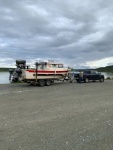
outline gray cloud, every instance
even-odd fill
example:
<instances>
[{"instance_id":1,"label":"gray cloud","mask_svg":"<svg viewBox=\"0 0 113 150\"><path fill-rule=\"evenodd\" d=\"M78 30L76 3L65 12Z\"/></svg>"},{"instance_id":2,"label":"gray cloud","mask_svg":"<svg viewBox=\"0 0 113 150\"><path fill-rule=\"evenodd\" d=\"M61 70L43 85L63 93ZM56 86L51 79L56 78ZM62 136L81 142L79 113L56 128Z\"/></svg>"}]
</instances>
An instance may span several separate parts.
<instances>
[{"instance_id":1,"label":"gray cloud","mask_svg":"<svg viewBox=\"0 0 113 150\"><path fill-rule=\"evenodd\" d=\"M51 0L51 2L48 0L22 0L18 1L12 0L0 0L0 59L2 60L2 64L0 61L0 66L7 66L7 59L10 58L10 65L13 65L15 59L27 59L28 62L32 62L32 60L43 59L53 59L57 61L61 61L71 66L79 67L90 67L90 65L86 66L87 62L99 60L113 56L113 41L112 43L113 35L113 21L112 17L113 11L113 4L112 0L97 0L93 1L87 0L84 1L80 0Z\"/></svg>"}]
</instances>

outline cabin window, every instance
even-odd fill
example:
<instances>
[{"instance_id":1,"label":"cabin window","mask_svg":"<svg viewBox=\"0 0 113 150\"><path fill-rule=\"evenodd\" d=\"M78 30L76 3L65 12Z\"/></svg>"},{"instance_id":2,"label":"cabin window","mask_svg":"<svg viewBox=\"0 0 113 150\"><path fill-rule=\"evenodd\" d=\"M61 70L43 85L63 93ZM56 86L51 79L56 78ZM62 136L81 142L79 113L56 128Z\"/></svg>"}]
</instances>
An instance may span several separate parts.
<instances>
[{"instance_id":1,"label":"cabin window","mask_svg":"<svg viewBox=\"0 0 113 150\"><path fill-rule=\"evenodd\" d=\"M44 65L40 65L40 69L44 69L45 68Z\"/></svg>"},{"instance_id":2,"label":"cabin window","mask_svg":"<svg viewBox=\"0 0 113 150\"><path fill-rule=\"evenodd\" d=\"M48 64L48 67L51 68L51 64Z\"/></svg>"},{"instance_id":3,"label":"cabin window","mask_svg":"<svg viewBox=\"0 0 113 150\"><path fill-rule=\"evenodd\" d=\"M63 68L63 66L64 65L60 64L59 63L58 68Z\"/></svg>"},{"instance_id":4,"label":"cabin window","mask_svg":"<svg viewBox=\"0 0 113 150\"><path fill-rule=\"evenodd\" d=\"M52 68L56 68L58 66L56 64L52 64Z\"/></svg>"}]
</instances>

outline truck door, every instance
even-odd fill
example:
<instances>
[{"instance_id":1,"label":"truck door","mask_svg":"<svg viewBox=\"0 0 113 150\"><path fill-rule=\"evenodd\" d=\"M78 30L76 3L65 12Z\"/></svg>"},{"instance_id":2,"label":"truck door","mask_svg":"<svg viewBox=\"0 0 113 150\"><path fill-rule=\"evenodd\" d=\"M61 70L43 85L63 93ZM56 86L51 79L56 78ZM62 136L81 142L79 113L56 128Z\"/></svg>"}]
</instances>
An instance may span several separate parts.
<instances>
[{"instance_id":1,"label":"truck door","mask_svg":"<svg viewBox=\"0 0 113 150\"><path fill-rule=\"evenodd\" d=\"M99 72L95 71L96 73L96 80L97 80L101 79L98 77L100 76Z\"/></svg>"},{"instance_id":2,"label":"truck door","mask_svg":"<svg viewBox=\"0 0 113 150\"><path fill-rule=\"evenodd\" d=\"M93 71L91 72L92 76L92 80L94 80L92 81L99 80L99 73L98 75L97 71Z\"/></svg>"}]
</instances>

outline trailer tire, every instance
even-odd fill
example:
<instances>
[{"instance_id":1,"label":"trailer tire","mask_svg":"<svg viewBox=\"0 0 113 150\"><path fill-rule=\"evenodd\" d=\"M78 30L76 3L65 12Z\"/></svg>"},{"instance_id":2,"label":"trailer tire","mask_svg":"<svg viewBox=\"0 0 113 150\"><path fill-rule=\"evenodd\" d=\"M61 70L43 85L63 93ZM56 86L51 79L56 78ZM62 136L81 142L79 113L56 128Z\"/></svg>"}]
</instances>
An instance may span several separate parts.
<instances>
[{"instance_id":1,"label":"trailer tire","mask_svg":"<svg viewBox=\"0 0 113 150\"><path fill-rule=\"evenodd\" d=\"M39 84L41 87L45 86L45 80L39 80Z\"/></svg>"},{"instance_id":2,"label":"trailer tire","mask_svg":"<svg viewBox=\"0 0 113 150\"><path fill-rule=\"evenodd\" d=\"M46 80L46 83L45 81L46 86L50 86L51 84L51 80Z\"/></svg>"}]
</instances>

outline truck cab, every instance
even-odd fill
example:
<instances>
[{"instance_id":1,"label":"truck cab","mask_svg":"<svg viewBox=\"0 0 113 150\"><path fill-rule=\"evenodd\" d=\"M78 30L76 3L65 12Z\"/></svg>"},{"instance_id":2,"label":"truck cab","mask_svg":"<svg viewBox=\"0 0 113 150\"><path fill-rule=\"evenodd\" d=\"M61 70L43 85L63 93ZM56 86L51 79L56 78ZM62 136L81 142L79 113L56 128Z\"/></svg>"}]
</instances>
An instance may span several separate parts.
<instances>
[{"instance_id":1,"label":"truck cab","mask_svg":"<svg viewBox=\"0 0 113 150\"><path fill-rule=\"evenodd\" d=\"M104 75L103 75L99 72L95 70L82 70L83 72L83 77L82 81L86 83L90 81L94 81L93 82L97 81L104 82ZM79 74L81 73L77 72L79 73L74 73L74 81L75 79L78 83L79 81Z\"/></svg>"},{"instance_id":2,"label":"truck cab","mask_svg":"<svg viewBox=\"0 0 113 150\"><path fill-rule=\"evenodd\" d=\"M104 82L104 75L103 75L99 72L98 72L95 70L86 70L84 71L83 80L85 82L87 82L91 80L92 81L97 81L97 80L101 82Z\"/></svg>"}]
</instances>

